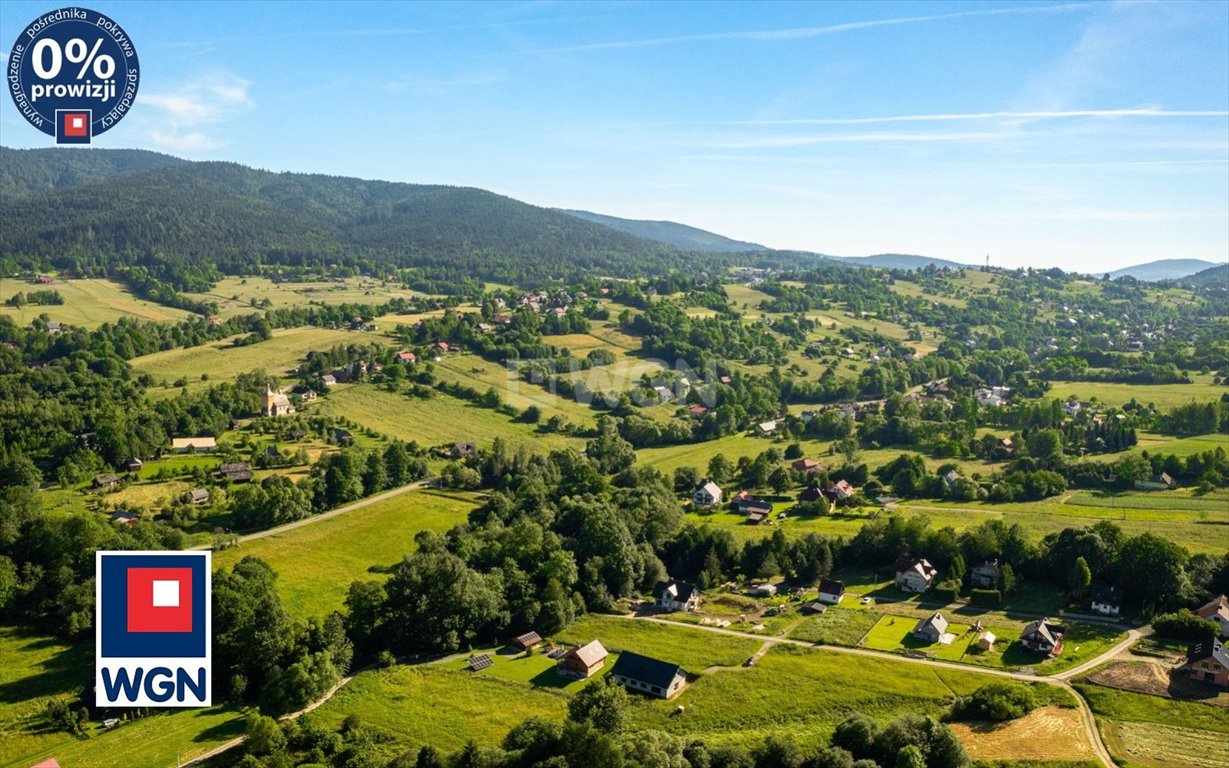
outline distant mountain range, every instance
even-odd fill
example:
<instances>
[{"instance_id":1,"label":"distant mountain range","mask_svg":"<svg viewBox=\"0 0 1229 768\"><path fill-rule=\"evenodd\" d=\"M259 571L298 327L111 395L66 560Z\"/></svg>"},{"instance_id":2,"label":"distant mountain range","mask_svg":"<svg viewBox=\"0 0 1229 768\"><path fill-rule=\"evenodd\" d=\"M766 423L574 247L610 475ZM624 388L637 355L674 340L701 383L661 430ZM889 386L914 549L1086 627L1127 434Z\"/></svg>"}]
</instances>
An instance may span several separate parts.
<instances>
[{"instance_id":1,"label":"distant mountain range","mask_svg":"<svg viewBox=\"0 0 1229 768\"><path fill-rule=\"evenodd\" d=\"M633 235L683 249L715 253L731 253L772 250L762 245L734 240L711 232L671 221L655 221L627 219L580 210L560 209L563 213Z\"/></svg>"},{"instance_id":2,"label":"distant mountain range","mask_svg":"<svg viewBox=\"0 0 1229 768\"><path fill-rule=\"evenodd\" d=\"M1143 281L1153 282L1167 280L1174 280L1198 273L1204 270L1219 266L1217 263L1196 259L1164 259L1123 268L1108 273L1112 279L1127 276Z\"/></svg>"},{"instance_id":3,"label":"distant mountain range","mask_svg":"<svg viewBox=\"0 0 1229 768\"><path fill-rule=\"evenodd\" d=\"M332 176L261 171L232 163L190 161L143 150L0 149L0 253L87 273L135 264L175 284L175 275L215 269L232 274L276 264L317 267L333 264L380 272L381 266L421 267L438 280L452 281L466 276L525 285L597 274L625 277L658 274L674 269L715 273L732 266L804 268L823 262L884 269L967 268L974 266L934 257L896 253L848 257L801 251L777 250L674 222L633 220L586 211L542 208L476 188L384 182ZM1183 278L1218 265L1195 259L1171 259L1129 267L1109 274L1153 281Z\"/></svg>"},{"instance_id":4,"label":"distant mountain range","mask_svg":"<svg viewBox=\"0 0 1229 768\"><path fill-rule=\"evenodd\" d=\"M1178 283L1193 288L1219 289L1223 291L1229 290L1229 264L1220 264L1190 275L1183 276L1175 281Z\"/></svg>"}]
</instances>

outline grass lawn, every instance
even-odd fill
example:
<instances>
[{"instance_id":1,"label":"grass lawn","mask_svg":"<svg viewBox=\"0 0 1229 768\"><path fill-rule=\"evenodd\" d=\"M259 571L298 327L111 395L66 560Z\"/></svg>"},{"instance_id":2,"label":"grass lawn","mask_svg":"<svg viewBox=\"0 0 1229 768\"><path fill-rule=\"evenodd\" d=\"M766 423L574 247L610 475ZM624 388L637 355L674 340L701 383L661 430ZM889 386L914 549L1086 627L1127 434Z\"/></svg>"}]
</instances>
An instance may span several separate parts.
<instances>
[{"instance_id":1,"label":"grass lawn","mask_svg":"<svg viewBox=\"0 0 1229 768\"><path fill-rule=\"evenodd\" d=\"M158 352L133 359L131 363L138 373L146 373L168 385L183 377L193 386L208 385L199 378L204 373L208 373L211 381L229 381L239 374L259 369L271 374L282 374L298 365L310 350L324 351L340 344L357 342L362 335L347 331L304 326L293 328L275 329L271 339L259 343L238 347L232 346L230 339L187 348L179 348Z\"/></svg>"},{"instance_id":2,"label":"grass lawn","mask_svg":"<svg viewBox=\"0 0 1229 768\"><path fill-rule=\"evenodd\" d=\"M555 434L538 434L532 425L517 422L505 415L438 392L427 400L390 392L372 385L337 385L327 397L317 401L320 413L336 417L345 417L363 426L372 428L390 437L432 446L472 440L482 447L488 447L496 437L501 437L510 443L528 445L531 449L545 451L567 446L582 447L581 440Z\"/></svg>"},{"instance_id":3,"label":"grass lawn","mask_svg":"<svg viewBox=\"0 0 1229 768\"><path fill-rule=\"evenodd\" d=\"M840 606L830 607L823 615L810 617L793 627L788 634L789 638L824 644L856 646L862 638L877 622L879 615L873 612L844 607L844 600Z\"/></svg>"},{"instance_id":4,"label":"grass lawn","mask_svg":"<svg viewBox=\"0 0 1229 768\"><path fill-rule=\"evenodd\" d=\"M278 589L287 611L298 619L323 615L333 610L340 610L351 581L363 578L384 578L388 568L414 549L414 534L425 529L444 531L465 520L476 497L423 490L408 492L341 515L215 553L214 564L216 568L228 567L249 554L264 559L278 574Z\"/></svg>"},{"instance_id":5,"label":"grass lawn","mask_svg":"<svg viewBox=\"0 0 1229 768\"><path fill-rule=\"evenodd\" d=\"M20 309L0 304L0 315L11 317L18 325L25 326L44 313L53 321L90 329L123 317L132 317L161 322L172 322L192 317L193 313L139 299L119 284L108 280L94 279L58 280L52 285L36 285L24 280L0 277L0 303L17 293L44 290L58 291L66 302L61 305L27 305Z\"/></svg>"},{"instance_id":6,"label":"grass lawn","mask_svg":"<svg viewBox=\"0 0 1229 768\"><path fill-rule=\"evenodd\" d=\"M547 688L536 688L519 681L432 666L396 666L361 673L330 700L309 716L331 730L336 730L347 716L356 715L366 724L377 726L395 737L395 742L380 746L380 757L388 759L405 751L429 744L444 752L456 751L471 739L482 745L499 744L511 727L534 715L559 722L566 717L567 694Z\"/></svg>"},{"instance_id":7,"label":"grass lawn","mask_svg":"<svg viewBox=\"0 0 1229 768\"><path fill-rule=\"evenodd\" d=\"M697 674L712 666L738 666L761 647L760 641L692 629L674 627L664 624L615 616L591 614L572 624L555 638L561 642L571 644L583 644L597 638L609 652L613 653L629 650L680 665L691 674Z\"/></svg>"},{"instance_id":8,"label":"grass lawn","mask_svg":"<svg viewBox=\"0 0 1229 768\"><path fill-rule=\"evenodd\" d=\"M861 642L866 648L898 652L914 652L936 659L950 661L960 661L975 636L967 632L969 625L953 623L949 625L948 632L956 636L951 644L931 643L915 638L912 633L918 620L911 616L883 615Z\"/></svg>"},{"instance_id":9,"label":"grass lawn","mask_svg":"<svg viewBox=\"0 0 1229 768\"><path fill-rule=\"evenodd\" d=\"M616 655L610 654L602 670L589 679L575 680L558 674L556 661L548 657L541 648L532 655L510 651L503 646L489 648L474 649L474 653L488 653L493 662L491 666L479 671L471 672L468 666L468 657L453 660L439 664L438 668L465 672L475 676L517 681L538 687L575 692L608 672L615 662Z\"/></svg>"}]
</instances>

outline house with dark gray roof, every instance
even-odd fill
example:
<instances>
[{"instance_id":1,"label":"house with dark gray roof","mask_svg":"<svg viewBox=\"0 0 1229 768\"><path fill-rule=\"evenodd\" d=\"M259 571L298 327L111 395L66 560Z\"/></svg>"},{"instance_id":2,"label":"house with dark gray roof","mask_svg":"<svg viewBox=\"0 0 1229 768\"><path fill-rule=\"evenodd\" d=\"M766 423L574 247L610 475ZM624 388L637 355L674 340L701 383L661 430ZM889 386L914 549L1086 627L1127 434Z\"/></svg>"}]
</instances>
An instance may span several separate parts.
<instances>
[{"instance_id":1,"label":"house with dark gray roof","mask_svg":"<svg viewBox=\"0 0 1229 768\"><path fill-rule=\"evenodd\" d=\"M668 699L680 692L686 683L686 671L680 666L641 655L625 650L619 656L610 673L616 681L630 691L635 691L659 698Z\"/></svg>"},{"instance_id":2,"label":"house with dark gray roof","mask_svg":"<svg viewBox=\"0 0 1229 768\"><path fill-rule=\"evenodd\" d=\"M654 597L658 608L669 612L684 611L692 611L699 607L701 599L701 592L698 587L688 582L673 579L665 582L658 582L654 591Z\"/></svg>"},{"instance_id":3,"label":"house with dark gray roof","mask_svg":"<svg viewBox=\"0 0 1229 768\"><path fill-rule=\"evenodd\" d=\"M1059 655L1062 651L1063 646L1062 639L1065 632L1063 627L1050 622L1046 617L1029 623L1022 632L1020 637L1021 643L1027 650L1054 656Z\"/></svg>"},{"instance_id":4,"label":"house with dark gray roof","mask_svg":"<svg viewBox=\"0 0 1229 768\"><path fill-rule=\"evenodd\" d=\"M1116 616L1120 614L1123 602L1123 592L1116 587L1097 584L1092 584L1090 588L1090 610L1101 615Z\"/></svg>"}]
</instances>

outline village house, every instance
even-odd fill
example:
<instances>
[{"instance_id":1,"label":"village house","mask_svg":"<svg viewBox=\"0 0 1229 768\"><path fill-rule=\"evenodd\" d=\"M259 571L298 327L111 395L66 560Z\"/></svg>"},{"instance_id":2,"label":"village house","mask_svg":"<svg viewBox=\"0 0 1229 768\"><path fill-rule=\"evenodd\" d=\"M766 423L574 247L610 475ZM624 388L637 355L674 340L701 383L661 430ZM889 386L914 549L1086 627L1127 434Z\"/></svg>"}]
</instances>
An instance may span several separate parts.
<instances>
[{"instance_id":1,"label":"village house","mask_svg":"<svg viewBox=\"0 0 1229 768\"><path fill-rule=\"evenodd\" d=\"M558 661L557 671L561 676L577 679L589 678L603 667L608 656L608 652L597 639L586 644L570 650L561 656Z\"/></svg>"},{"instance_id":2,"label":"village house","mask_svg":"<svg viewBox=\"0 0 1229 768\"><path fill-rule=\"evenodd\" d=\"M348 444L353 443L354 438L350 430L343 428L334 428L332 431L333 437L338 444Z\"/></svg>"},{"instance_id":3,"label":"village house","mask_svg":"<svg viewBox=\"0 0 1229 768\"><path fill-rule=\"evenodd\" d=\"M417 358L415 353L407 351L399 351L396 356L398 362L407 364L416 362Z\"/></svg>"},{"instance_id":4,"label":"village house","mask_svg":"<svg viewBox=\"0 0 1229 768\"><path fill-rule=\"evenodd\" d=\"M206 453L215 451L217 447L216 438L212 437L191 437L187 438L173 438L171 447L174 452L181 453Z\"/></svg>"},{"instance_id":5,"label":"village house","mask_svg":"<svg viewBox=\"0 0 1229 768\"><path fill-rule=\"evenodd\" d=\"M948 633L949 622L942 616L939 611L928 618L919 620L912 631L912 637L930 643L940 643Z\"/></svg>"},{"instance_id":6,"label":"village house","mask_svg":"<svg viewBox=\"0 0 1229 768\"><path fill-rule=\"evenodd\" d=\"M460 442L453 445L450 451L450 456L455 459L467 458L473 456L477 450L476 444L472 442Z\"/></svg>"},{"instance_id":7,"label":"village house","mask_svg":"<svg viewBox=\"0 0 1229 768\"><path fill-rule=\"evenodd\" d=\"M1176 483L1167 472L1163 472L1153 476L1147 480L1135 480L1134 487L1141 490L1166 490L1175 487Z\"/></svg>"},{"instance_id":8,"label":"village house","mask_svg":"<svg viewBox=\"0 0 1229 768\"><path fill-rule=\"evenodd\" d=\"M93 488L103 488L112 487L118 484L119 480L117 476L113 474L102 474L94 477L92 481Z\"/></svg>"},{"instance_id":9,"label":"village house","mask_svg":"<svg viewBox=\"0 0 1229 768\"><path fill-rule=\"evenodd\" d=\"M809 486L801 491L797 497L797 501L806 503L807 502L813 502L817 501L824 496L823 492L820 488L813 486Z\"/></svg>"},{"instance_id":10,"label":"village house","mask_svg":"<svg viewBox=\"0 0 1229 768\"><path fill-rule=\"evenodd\" d=\"M770 436L775 434L778 428L778 423L775 419L757 424L756 429L759 434L763 436Z\"/></svg>"},{"instance_id":11,"label":"village house","mask_svg":"<svg viewBox=\"0 0 1229 768\"><path fill-rule=\"evenodd\" d=\"M117 511L112 513L109 519L112 524L121 525L130 528L134 526L138 521L139 517L136 513L127 511Z\"/></svg>"},{"instance_id":12,"label":"village house","mask_svg":"<svg viewBox=\"0 0 1229 768\"><path fill-rule=\"evenodd\" d=\"M696 610L699 606L701 601L701 592L698 587L688 582L673 579L665 582L658 582L654 591L654 596L657 608L669 612L683 611L688 612Z\"/></svg>"},{"instance_id":13,"label":"village house","mask_svg":"<svg viewBox=\"0 0 1229 768\"><path fill-rule=\"evenodd\" d=\"M928 590L937 574L937 569L925 559L899 558L896 563L895 570L895 583L898 589L904 592L915 593L922 593Z\"/></svg>"},{"instance_id":14,"label":"village house","mask_svg":"<svg viewBox=\"0 0 1229 768\"><path fill-rule=\"evenodd\" d=\"M777 586L767 582L754 585L749 589L749 594L753 596L764 597L771 597L776 595L778 591Z\"/></svg>"},{"instance_id":15,"label":"village house","mask_svg":"<svg viewBox=\"0 0 1229 768\"><path fill-rule=\"evenodd\" d=\"M808 458L802 458L793 462L791 466L794 470L804 472L813 472L818 470L822 467L819 462Z\"/></svg>"},{"instance_id":16,"label":"village house","mask_svg":"<svg viewBox=\"0 0 1229 768\"><path fill-rule=\"evenodd\" d=\"M671 389L662 385L656 385L652 387L657 397L659 403L664 403L670 401L674 395Z\"/></svg>"},{"instance_id":17,"label":"village house","mask_svg":"<svg viewBox=\"0 0 1229 768\"><path fill-rule=\"evenodd\" d=\"M1122 591L1116 587L1094 584L1090 586L1090 609L1096 613L1107 616L1119 616L1122 606Z\"/></svg>"},{"instance_id":18,"label":"village house","mask_svg":"<svg viewBox=\"0 0 1229 768\"><path fill-rule=\"evenodd\" d=\"M999 439L999 448L1006 454L1010 455L1014 453L1015 449L1013 440L1010 437Z\"/></svg>"},{"instance_id":19,"label":"village house","mask_svg":"<svg viewBox=\"0 0 1229 768\"><path fill-rule=\"evenodd\" d=\"M711 480L706 479L698 485L693 494L693 504L697 507L709 508L718 506L722 503L723 493L720 487Z\"/></svg>"},{"instance_id":20,"label":"village house","mask_svg":"<svg viewBox=\"0 0 1229 768\"><path fill-rule=\"evenodd\" d=\"M851 497L856 493L856 489L846 480L843 479L838 482L830 482L824 492L827 497L834 503Z\"/></svg>"},{"instance_id":21,"label":"village house","mask_svg":"<svg viewBox=\"0 0 1229 768\"><path fill-rule=\"evenodd\" d=\"M134 457L130 457L125 463L127 470L132 473L138 472L143 466L143 462L141 459Z\"/></svg>"},{"instance_id":22,"label":"village house","mask_svg":"<svg viewBox=\"0 0 1229 768\"><path fill-rule=\"evenodd\" d=\"M1229 599L1222 594L1195 611L1196 615L1205 620L1213 622L1218 625L1220 637L1229 637Z\"/></svg>"},{"instance_id":23,"label":"village house","mask_svg":"<svg viewBox=\"0 0 1229 768\"><path fill-rule=\"evenodd\" d=\"M190 502L193 504L199 504L207 502L210 497L210 493L208 489L202 488L193 488L190 492Z\"/></svg>"},{"instance_id":24,"label":"village house","mask_svg":"<svg viewBox=\"0 0 1229 768\"><path fill-rule=\"evenodd\" d=\"M969 573L970 584L973 588L986 589L993 589L997 587L1001 569L997 560L992 560L983 563L972 568Z\"/></svg>"},{"instance_id":25,"label":"village house","mask_svg":"<svg viewBox=\"0 0 1229 768\"><path fill-rule=\"evenodd\" d=\"M1213 638L1203 640L1188 647L1186 662L1181 667L1189 679L1207 683L1220 687L1229 687L1229 652L1221 640Z\"/></svg>"},{"instance_id":26,"label":"village house","mask_svg":"<svg viewBox=\"0 0 1229 768\"><path fill-rule=\"evenodd\" d=\"M325 387L331 387L337 384L337 379L334 375L330 374L325 374L320 377L320 383Z\"/></svg>"},{"instance_id":27,"label":"village house","mask_svg":"<svg viewBox=\"0 0 1229 768\"><path fill-rule=\"evenodd\" d=\"M1020 638L1022 646L1029 651L1055 656L1061 654L1063 646L1064 627L1050 622L1046 617L1029 623L1022 632Z\"/></svg>"},{"instance_id":28,"label":"village house","mask_svg":"<svg viewBox=\"0 0 1229 768\"><path fill-rule=\"evenodd\" d=\"M708 414L708 408L702 405L691 405L688 409L689 416L694 419L701 419Z\"/></svg>"},{"instance_id":29,"label":"village house","mask_svg":"<svg viewBox=\"0 0 1229 768\"><path fill-rule=\"evenodd\" d=\"M532 650L543 642L541 636L535 631L531 631L513 638L509 645L513 648L525 652Z\"/></svg>"},{"instance_id":30,"label":"village house","mask_svg":"<svg viewBox=\"0 0 1229 768\"><path fill-rule=\"evenodd\" d=\"M665 699L671 698L681 691L686 683L686 671L679 666L624 650L619 656L610 673L615 681L629 690L643 693Z\"/></svg>"},{"instance_id":31,"label":"village house","mask_svg":"<svg viewBox=\"0 0 1229 768\"><path fill-rule=\"evenodd\" d=\"M760 524L770 516L773 510L773 504L767 500L753 499L747 499L741 503L740 508L741 513L745 514L747 522L756 525Z\"/></svg>"},{"instance_id":32,"label":"village house","mask_svg":"<svg viewBox=\"0 0 1229 768\"><path fill-rule=\"evenodd\" d=\"M839 604L843 598L846 590L844 583L840 581L825 578L821 580L819 588L819 602L834 605Z\"/></svg>"},{"instance_id":33,"label":"village house","mask_svg":"<svg viewBox=\"0 0 1229 768\"><path fill-rule=\"evenodd\" d=\"M249 465L243 462L227 462L220 465L218 472L221 477L233 483L246 483L252 480L253 475Z\"/></svg>"},{"instance_id":34,"label":"village house","mask_svg":"<svg viewBox=\"0 0 1229 768\"><path fill-rule=\"evenodd\" d=\"M266 393L262 395L261 412L262 415L268 417L277 417L294 413L295 409L288 397L279 389L276 393L267 384Z\"/></svg>"}]
</instances>

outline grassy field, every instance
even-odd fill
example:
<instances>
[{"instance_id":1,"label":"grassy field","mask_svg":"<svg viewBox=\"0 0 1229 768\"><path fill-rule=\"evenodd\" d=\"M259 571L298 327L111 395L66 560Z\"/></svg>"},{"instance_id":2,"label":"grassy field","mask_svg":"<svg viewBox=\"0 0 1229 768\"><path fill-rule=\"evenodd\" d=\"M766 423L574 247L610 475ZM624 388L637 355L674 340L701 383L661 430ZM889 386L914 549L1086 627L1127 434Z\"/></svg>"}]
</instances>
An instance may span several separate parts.
<instances>
[{"instance_id":1,"label":"grassy field","mask_svg":"<svg viewBox=\"0 0 1229 768\"><path fill-rule=\"evenodd\" d=\"M614 616L588 615L570 626L557 636L558 640L571 644L582 644L598 638L610 653L630 650L681 665L690 673L700 673L711 666L738 666L761 646L759 641L696 630L682 630L663 624Z\"/></svg>"},{"instance_id":2,"label":"grassy field","mask_svg":"<svg viewBox=\"0 0 1229 768\"><path fill-rule=\"evenodd\" d=\"M1048 397L1064 399L1071 397L1087 402L1095 397L1104 406L1118 407L1132 400L1142 404L1154 404L1163 411L1194 401L1215 401L1220 399L1221 395L1229 391L1226 387L1212 384L1206 379L1198 379L1192 384L1158 384L1154 385L1098 382L1084 382L1052 381Z\"/></svg>"},{"instance_id":3,"label":"grassy field","mask_svg":"<svg viewBox=\"0 0 1229 768\"><path fill-rule=\"evenodd\" d=\"M242 731L241 721L233 710L218 708L203 710L185 710L171 714L159 714L106 731L95 722L82 738L50 729L43 716L48 699L72 699L93 680L93 649L89 643L66 644L22 628L0 627L0 729L0 765L26 767L54 755L63 766L125 766L159 768L174 764L178 757L186 758L205 752Z\"/></svg>"},{"instance_id":4,"label":"grassy field","mask_svg":"<svg viewBox=\"0 0 1229 768\"><path fill-rule=\"evenodd\" d=\"M521 380L504 366L470 354L450 354L434 364L437 376L443 380L462 384L480 391L492 386L504 401L521 410L536 405L542 412L542 422L558 414L580 427L594 423L596 412L588 406L553 393L541 386Z\"/></svg>"},{"instance_id":5,"label":"grassy field","mask_svg":"<svg viewBox=\"0 0 1229 768\"><path fill-rule=\"evenodd\" d=\"M1177 439L1165 436L1148 433L1141 433L1137 435L1138 444L1127 452L1137 454L1146 451L1151 455L1157 454L1172 455L1183 457L1214 450L1220 448L1229 451L1229 435L1223 434L1211 434Z\"/></svg>"},{"instance_id":6,"label":"grassy field","mask_svg":"<svg viewBox=\"0 0 1229 768\"><path fill-rule=\"evenodd\" d=\"M1229 763L1229 740L1221 734L1176 726L1139 722L1103 721L1100 725L1103 738L1112 756L1129 765L1139 765L1154 768L1222 768Z\"/></svg>"},{"instance_id":7,"label":"grassy field","mask_svg":"<svg viewBox=\"0 0 1229 768\"><path fill-rule=\"evenodd\" d=\"M884 720L904 712L937 715L957 695L966 695L985 681L982 676L946 670L939 674L928 667L782 645L771 648L754 667L723 670L706 675L673 701L639 701L631 718L636 728L659 729L716 744L732 742L752 747L770 734L787 735L808 746L825 745L835 725L857 711ZM672 715L677 702L686 705L686 713L676 718Z\"/></svg>"},{"instance_id":8,"label":"grassy field","mask_svg":"<svg viewBox=\"0 0 1229 768\"><path fill-rule=\"evenodd\" d=\"M1123 763L1161 768L1218 768L1229 763L1229 709L1196 702L1182 701L1113 689L1086 683L1077 683L1076 687L1092 708L1111 754Z\"/></svg>"},{"instance_id":9,"label":"grassy field","mask_svg":"<svg viewBox=\"0 0 1229 768\"><path fill-rule=\"evenodd\" d=\"M862 638L877 622L879 615L870 611L841 607L830 607L823 615L808 617L790 629L788 636L793 639L825 644L848 646L856 646Z\"/></svg>"},{"instance_id":10,"label":"grassy field","mask_svg":"<svg viewBox=\"0 0 1229 768\"><path fill-rule=\"evenodd\" d=\"M321 303L330 304L351 303L377 305L395 298L411 299L424 295L395 285L391 285L369 277L348 278L341 282L295 282L275 283L269 278L251 276L247 277L227 277L218 282L209 293L188 294L200 300L217 302L222 317L259 311L252 306L268 299L272 308Z\"/></svg>"},{"instance_id":11,"label":"grassy field","mask_svg":"<svg viewBox=\"0 0 1229 768\"><path fill-rule=\"evenodd\" d=\"M26 325L44 313L53 321L91 329L123 317L135 317L151 321L172 322L194 316L190 312L153 303L138 298L119 284L108 280L86 279L59 281L52 285L36 285L24 280L0 277L0 303L19 292L25 293L38 290L56 290L63 296L65 303L61 305L28 305L20 309L0 304L0 315L11 317L18 325Z\"/></svg>"},{"instance_id":12,"label":"grassy field","mask_svg":"<svg viewBox=\"0 0 1229 768\"><path fill-rule=\"evenodd\" d=\"M950 644L931 643L915 638L912 633L917 621L912 617L886 615L881 617L874 627L867 633L861 644L868 648L898 652L907 651L920 652L929 657L949 661L960 661L970 643L975 639L974 635L968 633L969 625L953 623L949 625L948 632L956 636Z\"/></svg>"},{"instance_id":13,"label":"grassy field","mask_svg":"<svg viewBox=\"0 0 1229 768\"><path fill-rule=\"evenodd\" d=\"M583 447L581 441L556 434L537 434L533 425L516 422L512 418L439 392L429 399L413 398L368 385L346 385L335 387L328 397L317 401L319 410L326 415L343 417L392 437L429 446L474 440L481 447L488 447L495 437L501 437L513 444L530 444L536 450L550 450L566 446Z\"/></svg>"},{"instance_id":14,"label":"grassy field","mask_svg":"<svg viewBox=\"0 0 1229 768\"><path fill-rule=\"evenodd\" d=\"M481 745L498 744L510 728L528 717L537 716L560 722L566 716L567 694L556 690L532 687L523 682L433 666L395 666L390 668L361 673L310 717L330 729L337 729L348 715L356 715L366 724L377 726L395 737L395 742L381 747L380 757L390 758L408 750L429 744L445 752L457 750L471 739Z\"/></svg>"},{"instance_id":15,"label":"grassy field","mask_svg":"<svg viewBox=\"0 0 1229 768\"><path fill-rule=\"evenodd\" d=\"M275 330L271 339L255 344L239 347L231 346L230 340L193 347L168 350L136 358L131 363L138 373L146 373L169 385L182 377L199 387L202 383L199 378L206 372L212 381L229 381L240 373L261 369L271 374L282 374L298 365L308 352L314 350L326 350L338 344L357 342L362 336L353 332L304 326Z\"/></svg>"},{"instance_id":16,"label":"grassy field","mask_svg":"<svg viewBox=\"0 0 1229 768\"><path fill-rule=\"evenodd\" d=\"M1059 766L1054 761L1086 761L1090 768L1099 766L1083 727L1080 715L1077 709L1048 706L1039 708L1023 718L999 724L979 722L973 723L956 722L948 725L964 744L971 758L975 760L992 760L1005 759L1038 761L1037 766Z\"/></svg>"},{"instance_id":17,"label":"grassy field","mask_svg":"<svg viewBox=\"0 0 1229 768\"><path fill-rule=\"evenodd\" d=\"M474 505L471 497L427 491L411 491L341 515L214 553L215 568L227 567L249 555L263 558L278 574L278 588L287 612L298 618L322 615L341 608L351 581L365 577L384 578L385 570L414 549L413 537L419 531L428 529L442 531L464 521Z\"/></svg>"},{"instance_id":18,"label":"grassy field","mask_svg":"<svg viewBox=\"0 0 1229 768\"><path fill-rule=\"evenodd\" d=\"M503 646L487 648L474 649L474 653L487 653L492 660L492 665L480 671L470 672L468 656L439 664L437 668L466 672L475 676L517 681L536 687L575 692L608 672L616 659L616 655L609 656L603 669L590 678L578 680L558 675L556 662L541 651L528 656L520 652L512 652Z\"/></svg>"}]
</instances>

